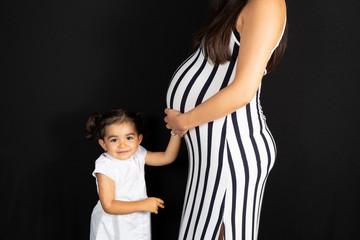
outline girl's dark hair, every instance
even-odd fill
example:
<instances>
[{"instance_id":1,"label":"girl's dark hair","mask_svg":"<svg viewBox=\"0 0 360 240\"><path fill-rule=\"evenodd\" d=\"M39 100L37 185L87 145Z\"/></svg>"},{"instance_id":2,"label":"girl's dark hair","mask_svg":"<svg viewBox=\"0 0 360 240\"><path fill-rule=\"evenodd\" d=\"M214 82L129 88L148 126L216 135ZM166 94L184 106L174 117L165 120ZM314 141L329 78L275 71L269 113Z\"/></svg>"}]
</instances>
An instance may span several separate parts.
<instances>
[{"instance_id":1,"label":"girl's dark hair","mask_svg":"<svg viewBox=\"0 0 360 240\"><path fill-rule=\"evenodd\" d=\"M124 123L134 123L137 134L144 134L145 119L143 113L135 113L122 109L115 109L102 113L97 113L93 114L88 118L86 126L87 134L86 139L92 139L94 138L99 139L103 139L105 135L105 127L113 124Z\"/></svg>"},{"instance_id":2,"label":"girl's dark hair","mask_svg":"<svg viewBox=\"0 0 360 240\"><path fill-rule=\"evenodd\" d=\"M193 51L200 47L201 47L207 60L209 58L215 64L221 64L231 60L231 54L229 49L229 45L231 34L235 29L236 21L239 14L244 7L250 0L212 0L212 12L207 23L195 36L193 40ZM287 22L286 24L284 34L277 48L276 48L268 62L267 68L267 72L270 72L279 62L285 51L287 43Z\"/></svg>"}]
</instances>

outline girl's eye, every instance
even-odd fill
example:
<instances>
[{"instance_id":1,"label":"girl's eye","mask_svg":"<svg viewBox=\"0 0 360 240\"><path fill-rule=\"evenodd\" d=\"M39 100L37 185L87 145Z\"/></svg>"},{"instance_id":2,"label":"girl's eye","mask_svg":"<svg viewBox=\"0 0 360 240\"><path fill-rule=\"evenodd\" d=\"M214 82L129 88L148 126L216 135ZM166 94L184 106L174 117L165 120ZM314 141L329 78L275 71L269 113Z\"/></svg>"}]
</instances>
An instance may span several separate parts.
<instances>
[{"instance_id":1,"label":"girl's eye","mask_svg":"<svg viewBox=\"0 0 360 240\"><path fill-rule=\"evenodd\" d=\"M129 137L131 136L127 137L127 140L132 140L133 138L134 137Z\"/></svg>"},{"instance_id":2,"label":"girl's eye","mask_svg":"<svg viewBox=\"0 0 360 240\"><path fill-rule=\"evenodd\" d=\"M111 139L110 142L117 142L119 140L117 139Z\"/></svg>"}]
</instances>

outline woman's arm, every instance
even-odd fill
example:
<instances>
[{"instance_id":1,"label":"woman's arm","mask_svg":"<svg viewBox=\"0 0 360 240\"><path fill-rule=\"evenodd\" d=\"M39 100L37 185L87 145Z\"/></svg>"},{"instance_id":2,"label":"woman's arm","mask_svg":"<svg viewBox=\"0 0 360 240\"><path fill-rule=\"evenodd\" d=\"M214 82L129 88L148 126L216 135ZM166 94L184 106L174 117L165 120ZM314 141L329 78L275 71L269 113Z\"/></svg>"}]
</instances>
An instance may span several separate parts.
<instances>
[{"instance_id":1,"label":"woman's arm","mask_svg":"<svg viewBox=\"0 0 360 240\"><path fill-rule=\"evenodd\" d=\"M136 212L145 211L152 212L156 214L158 213L158 207L164 208L164 203L162 199L151 197L143 200L137 201L131 201L131 202L115 200L115 184L113 180L105 175L100 173L96 173L98 185L99 195L100 202L103 208L106 213L111 214L116 214L120 215L124 214L128 214Z\"/></svg>"},{"instance_id":2,"label":"woman's arm","mask_svg":"<svg viewBox=\"0 0 360 240\"><path fill-rule=\"evenodd\" d=\"M147 151L147 156L146 154L145 162L147 165L156 166L161 166L169 164L176 160L180 147L181 139L179 136L175 135L176 136L171 136L167 147L165 151L166 152L155 152Z\"/></svg>"},{"instance_id":3,"label":"woman's arm","mask_svg":"<svg viewBox=\"0 0 360 240\"><path fill-rule=\"evenodd\" d=\"M238 18L236 27L239 32L241 37L235 77L232 83L204 102L188 112L182 114L175 110L165 108L167 128L172 129L176 133L181 136L186 133L187 130L200 125L220 118L233 112L249 103L254 97L259 86L272 51L281 36L285 22L286 12L286 7L283 0L252 0L245 7Z\"/></svg>"}]
</instances>

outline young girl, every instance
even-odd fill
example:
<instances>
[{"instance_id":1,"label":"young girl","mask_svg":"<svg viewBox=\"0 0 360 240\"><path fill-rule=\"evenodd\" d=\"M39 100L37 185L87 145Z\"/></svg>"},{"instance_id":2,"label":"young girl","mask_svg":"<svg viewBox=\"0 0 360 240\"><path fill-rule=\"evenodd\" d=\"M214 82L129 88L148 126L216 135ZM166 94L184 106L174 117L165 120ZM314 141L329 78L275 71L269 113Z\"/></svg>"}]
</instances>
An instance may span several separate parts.
<instances>
[{"instance_id":1,"label":"young girl","mask_svg":"<svg viewBox=\"0 0 360 240\"><path fill-rule=\"evenodd\" d=\"M176 159L180 146L181 138L173 134L171 137L165 152L152 152L148 151L140 145L143 138L143 134L142 126L143 120L142 115L129 112L122 109L112 110L102 114L94 114L89 117L86 128L88 133L87 138L89 139L96 138L105 152L96 160L93 176L96 178L99 197L100 200L94 208L91 216L90 239L107 240L113 239L120 240L128 240L135 239L140 240L151 239L150 226L150 212L158 214L158 208L164 208L164 203L162 199L154 197L147 197L144 175L144 164L155 166L160 166L172 163Z\"/></svg>"}]
</instances>

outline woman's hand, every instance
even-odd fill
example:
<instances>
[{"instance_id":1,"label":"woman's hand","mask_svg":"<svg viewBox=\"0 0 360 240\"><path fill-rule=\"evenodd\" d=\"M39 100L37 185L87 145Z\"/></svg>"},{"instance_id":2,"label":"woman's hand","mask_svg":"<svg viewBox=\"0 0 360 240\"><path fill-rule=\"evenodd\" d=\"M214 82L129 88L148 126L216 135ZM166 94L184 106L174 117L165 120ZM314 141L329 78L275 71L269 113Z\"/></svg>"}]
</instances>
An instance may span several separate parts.
<instances>
[{"instance_id":1,"label":"woman's hand","mask_svg":"<svg viewBox=\"0 0 360 240\"><path fill-rule=\"evenodd\" d=\"M171 131L181 137L183 137L186 133L188 130L184 123L184 114L176 110L175 110L167 108L164 111L166 115L164 119L165 123L166 121L166 127L173 130Z\"/></svg>"}]
</instances>

